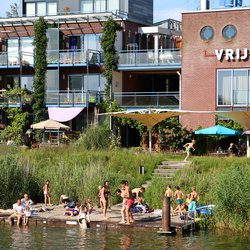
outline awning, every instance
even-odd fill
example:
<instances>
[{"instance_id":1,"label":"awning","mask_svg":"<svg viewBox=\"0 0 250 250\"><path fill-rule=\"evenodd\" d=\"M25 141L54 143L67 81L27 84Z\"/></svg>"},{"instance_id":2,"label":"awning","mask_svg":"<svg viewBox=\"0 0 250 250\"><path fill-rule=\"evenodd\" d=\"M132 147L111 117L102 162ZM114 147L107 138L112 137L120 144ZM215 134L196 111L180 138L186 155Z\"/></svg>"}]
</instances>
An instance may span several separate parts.
<instances>
[{"instance_id":1,"label":"awning","mask_svg":"<svg viewBox=\"0 0 250 250\"><path fill-rule=\"evenodd\" d=\"M66 122L71 120L77 116L84 108L78 108L73 107L75 108L48 108L49 118L56 121L61 122Z\"/></svg>"}]
</instances>

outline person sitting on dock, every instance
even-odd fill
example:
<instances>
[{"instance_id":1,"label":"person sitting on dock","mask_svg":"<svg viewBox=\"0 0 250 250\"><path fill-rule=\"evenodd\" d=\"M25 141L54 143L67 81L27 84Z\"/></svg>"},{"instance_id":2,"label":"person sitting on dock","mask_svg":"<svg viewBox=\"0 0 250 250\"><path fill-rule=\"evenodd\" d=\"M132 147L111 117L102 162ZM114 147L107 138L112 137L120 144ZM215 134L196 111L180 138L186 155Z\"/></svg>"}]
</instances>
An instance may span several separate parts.
<instances>
[{"instance_id":1,"label":"person sitting on dock","mask_svg":"<svg viewBox=\"0 0 250 250\"><path fill-rule=\"evenodd\" d=\"M176 188L176 190L174 194L175 199L176 197L177 202L177 206L175 210L174 211L174 212L178 212L179 216L180 215L182 214L182 210L183 198L184 197L183 193L178 185Z\"/></svg>"},{"instance_id":2,"label":"person sitting on dock","mask_svg":"<svg viewBox=\"0 0 250 250\"><path fill-rule=\"evenodd\" d=\"M143 202L144 201L143 197L144 199L143 193L144 195L145 189L144 187L139 187L141 188L136 188L132 189L132 194L135 200L135 202L138 202L141 197L141 201Z\"/></svg>"},{"instance_id":3,"label":"person sitting on dock","mask_svg":"<svg viewBox=\"0 0 250 250\"><path fill-rule=\"evenodd\" d=\"M191 199L191 201L188 207L188 217L189 215L189 218L192 213L194 218L198 217L197 216L197 213L196 208L197 202L199 199L199 197L196 191L196 189L193 185L192 189L190 201Z\"/></svg>"},{"instance_id":4,"label":"person sitting on dock","mask_svg":"<svg viewBox=\"0 0 250 250\"><path fill-rule=\"evenodd\" d=\"M59 200L59 204L63 204L61 205L65 206L69 203L69 199L68 195L67 195L64 193L62 193Z\"/></svg>"},{"instance_id":5,"label":"person sitting on dock","mask_svg":"<svg viewBox=\"0 0 250 250\"><path fill-rule=\"evenodd\" d=\"M29 222L29 218L31 217L31 210L29 205L26 205L25 209L24 210L24 225L27 226L28 226Z\"/></svg>"},{"instance_id":6,"label":"person sitting on dock","mask_svg":"<svg viewBox=\"0 0 250 250\"><path fill-rule=\"evenodd\" d=\"M24 207L22 206L21 199L17 199L17 201L14 205L13 203L13 211L14 211L12 215L9 216L8 220L10 225L13 225L14 219L17 218L17 225L20 225L22 221L22 219L24 215Z\"/></svg>"},{"instance_id":7,"label":"person sitting on dock","mask_svg":"<svg viewBox=\"0 0 250 250\"><path fill-rule=\"evenodd\" d=\"M29 206L30 210L33 210L33 206L31 205L34 205L34 202L30 199L28 194L26 193L24 193L24 196L21 200L22 205L25 209L26 206Z\"/></svg>"}]
</instances>

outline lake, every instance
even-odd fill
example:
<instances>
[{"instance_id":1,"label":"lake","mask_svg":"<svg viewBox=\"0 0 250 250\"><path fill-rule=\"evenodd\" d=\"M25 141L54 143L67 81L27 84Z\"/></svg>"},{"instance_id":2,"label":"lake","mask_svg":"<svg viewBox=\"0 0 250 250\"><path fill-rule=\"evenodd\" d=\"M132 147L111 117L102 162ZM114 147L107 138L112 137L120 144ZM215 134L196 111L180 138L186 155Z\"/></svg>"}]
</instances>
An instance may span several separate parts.
<instances>
[{"instance_id":1,"label":"lake","mask_svg":"<svg viewBox=\"0 0 250 250\"><path fill-rule=\"evenodd\" d=\"M169 236L160 236L154 231L142 229L132 229L128 226L123 228L106 230L102 229L89 229L85 230L81 229L77 226L45 226L41 225L37 226L33 225L25 228L24 226L20 227L15 226L11 227L7 225L0 225L0 249L82 249L99 250L120 249L124 250L135 249L145 250L160 249L176 250L180 249L205 250L220 250L231 249L233 250L250 249L249 238L245 237L235 236L230 233L216 233L212 231L201 231L185 235Z\"/></svg>"}]
</instances>

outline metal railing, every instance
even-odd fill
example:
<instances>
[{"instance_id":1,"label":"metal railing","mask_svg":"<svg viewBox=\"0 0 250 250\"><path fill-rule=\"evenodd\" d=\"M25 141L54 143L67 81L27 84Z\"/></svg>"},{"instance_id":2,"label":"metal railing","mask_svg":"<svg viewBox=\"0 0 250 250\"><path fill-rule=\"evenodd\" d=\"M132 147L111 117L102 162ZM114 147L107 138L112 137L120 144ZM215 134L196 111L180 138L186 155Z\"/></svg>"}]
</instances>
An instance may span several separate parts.
<instances>
[{"instance_id":1,"label":"metal railing","mask_svg":"<svg viewBox=\"0 0 250 250\"><path fill-rule=\"evenodd\" d=\"M17 67L24 66L33 66L34 64L34 55L33 53L25 52L14 51L12 52L1 52L0 55L0 66L8 67L12 67L17 66Z\"/></svg>"},{"instance_id":2,"label":"metal railing","mask_svg":"<svg viewBox=\"0 0 250 250\"><path fill-rule=\"evenodd\" d=\"M181 54L179 49L167 49L163 50L159 49L160 50L131 50L133 51L127 50L121 51L118 53L119 59L119 66L149 66L168 65L172 65L181 64Z\"/></svg>"},{"instance_id":3,"label":"metal railing","mask_svg":"<svg viewBox=\"0 0 250 250\"><path fill-rule=\"evenodd\" d=\"M122 107L162 107L175 108L179 108L179 92L115 92L113 95L118 105Z\"/></svg>"},{"instance_id":4,"label":"metal railing","mask_svg":"<svg viewBox=\"0 0 250 250\"><path fill-rule=\"evenodd\" d=\"M55 90L47 90L46 93L46 105L49 106L86 106L89 104L94 104L98 103L101 99L103 95L103 93L96 91L86 91L88 92L81 90L59 90L61 91Z\"/></svg>"},{"instance_id":5,"label":"metal railing","mask_svg":"<svg viewBox=\"0 0 250 250\"><path fill-rule=\"evenodd\" d=\"M27 96L17 96L9 97L7 98L4 94L4 92L7 90L0 90L0 105L1 107L6 106L6 107L11 106L15 106L19 107L23 105L31 104L32 100L32 94L28 94Z\"/></svg>"}]
</instances>

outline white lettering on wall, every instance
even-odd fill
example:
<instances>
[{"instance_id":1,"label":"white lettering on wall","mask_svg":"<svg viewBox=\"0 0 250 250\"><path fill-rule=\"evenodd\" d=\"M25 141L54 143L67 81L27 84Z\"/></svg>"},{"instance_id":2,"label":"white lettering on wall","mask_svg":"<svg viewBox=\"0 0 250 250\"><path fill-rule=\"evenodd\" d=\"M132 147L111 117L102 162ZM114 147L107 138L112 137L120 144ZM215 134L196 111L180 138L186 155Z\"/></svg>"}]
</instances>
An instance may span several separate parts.
<instances>
[{"instance_id":1,"label":"white lettering on wall","mask_svg":"<svg viewBox=\"0 0 250 250\"><path fill-rule=\"evenodd\" d=\"M215 55L216 53L217 60L221 61L223 60L223 56L225 56L225 60L229 61L230 60L245 60L247 59L249 54L249 50L246 48L245 48L242 50L238 48L234 50L232 49L215 49Z\"/></svg>"}]
</instances>

